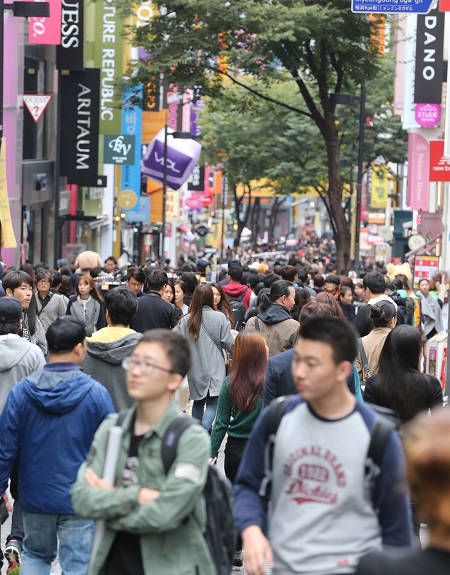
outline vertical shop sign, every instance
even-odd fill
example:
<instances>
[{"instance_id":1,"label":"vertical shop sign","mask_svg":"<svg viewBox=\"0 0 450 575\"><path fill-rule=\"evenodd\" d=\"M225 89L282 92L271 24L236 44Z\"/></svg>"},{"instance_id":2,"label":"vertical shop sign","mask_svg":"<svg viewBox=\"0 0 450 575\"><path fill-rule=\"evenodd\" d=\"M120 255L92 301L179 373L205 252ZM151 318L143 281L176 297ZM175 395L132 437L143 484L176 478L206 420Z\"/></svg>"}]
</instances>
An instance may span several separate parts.
<instances>
[{"instance_id":1,"label":"vertical shop sign","mask_svg":"<svg viewBox=\"0 0 450 575\"><path fill-rule=\"evenodd\" d=\"M49 2L50 17L33 17L29 18L28 40L30 44L57 45L60 44L61 38L61 0L45 0Z\"/></svg>"},{"instance_id":2,"label":"vertical shop sign","mask_svg":"<svg viewBox=\"0 0 450 575\"><path fill-rule=\"evenodd\" d=\"M65 70L82 71L84 67L83 59L84 55L84 7L83 0L63 0L62 4L61 19L61 42L57 49L57 68Z\"/></svg>"},{"instance_id":3,"label":"vertical shop sign","mask_svg":"<svg viewBox=\"0 0 450 575\"><path fill-rule=\"evenodd\" d=\"M61 175L67 176L69 183L87 186L96 186L98 178L99 105L99 91L100 71L96 69L86 69L82 72L73 72L67 76L62 76L61 85L62 108L65 112L61 128Z\"/></svg>"},{"instance_id":4,"label":"vertical shop sign","mask_svg":"<svg viewBox=\"0 0 450 575\"><path fill-rule=\"evenodd\" d=\"M408 192L408 205L410 209L417 210L428 211L429 207L430 180L429 169L430 158L429 160L430 149L428 140L419 134L415 133L410 133L408 137L408 184L407 188Z\"/></svg>"},{"instance_id":5,"label":"vertical shop sign","mask_svg":"<svg viewBox=\"0 0 450 575\"><path fill-rule=\"evenodd\" d=\"M443 53L445 13L439 12L438 5L427 14L418 16L417 27L415 70L414 102L419 103L431 103L440 104L442 96L443 68Z\"/></svg>"},{"instance_id":6,"label":"vertical shop sign","mask_svg":"<svg viewBox=\"0 0 450 575\"><path fill-rule=\"evenodd\" d=\"M384 209L386 208L389 190L389 184L388 175L389 171L387 166L373 166L371 172L371 186L370 207L373 209Z\"/></svg>"},{"instance_id":7,"label":"vertical shop sign","mask_svg":"<svg viewBox=\"0 0 450 575\"><path fill-rule=\"evenodd\" d=\"M95 18L96 38L94 46L94 66L100 69L100 134L105 135L120 134L122 125L122 112L120 108L121 99L119 89L115 82L123 75L123 19L118 12L118 6L111 0L95 2Z\"/></svg>"},{"instance_id":8,"label":"vertical shop sign","mask_svg":"<svg viewBox=\"0 0 450 575\"><path fill-rule=\"evenodd\" d=\"M148 221L150 213L149 198L140 197L141 181L141 170L142 108L128 103L132 92L125 92L123 97L122 120L122 134L125 136L134 136L135 140L135 151L132 165L122 165L121 190L131 190L136 194L139 199L138 204L132 209L128 210L124 210L125 216L125 221L142 222ZM141 100L142 98L142 87L133 93Z\"/></svg>"},{"instance_id":9,"label":"vertical shop sign","mask_svg":"<svg viewBox=\"0 0 450 575\"><path fill-rule=\"evenodd\" d=\"M2 138L0 144L0 211L1 233L1 248L16 248L17 244L12 223L7 185L6 170L6 142L5 138Z\"/></svg>"}]
</instances>

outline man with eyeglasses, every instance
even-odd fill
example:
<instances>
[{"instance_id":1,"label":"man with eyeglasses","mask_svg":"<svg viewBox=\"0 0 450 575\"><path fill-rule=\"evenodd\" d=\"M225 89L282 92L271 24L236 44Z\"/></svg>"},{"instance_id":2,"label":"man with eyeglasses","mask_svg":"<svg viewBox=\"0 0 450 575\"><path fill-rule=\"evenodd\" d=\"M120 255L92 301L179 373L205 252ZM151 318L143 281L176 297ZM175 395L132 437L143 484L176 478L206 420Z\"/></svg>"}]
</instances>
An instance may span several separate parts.
<instances>
[{"instance_id":1,"label":"man with eyeglasses","mask_svg":"<svg viewBox=\"0 0 450 575\"><path fill-rule=\"evenodd\" d=\"M65 315L66 311L66 305L61 295L51 292L52 275L50 271L41 268L37 273L35 278L36 290L37 316L41 322L45 332L46 332L50 325L59 317Z\"/></svg>"},{"instance_id":2,"label":"man with eyeglasses","mask_svg":"<svg viewBox=\"0 0 450 575\"><path fill-rule=\"evenodd\" d=\"M127 273L127 277L125 282L126 286L132 290L136 295L137 297L141 297L146 294L141 290L145 281L145 275L143 271L139 268L130 268Z\"/></svg>"},{"instance_id":3,"label":"man with eyeglasses","mask_svg":"<svg viewBox=\"0 0 450 575\"><path fill-rule=\"evenodd\" d=\"M206 480L209 454L209 436L200 425L190 425L179 438L175 460L166 474L163 467L161 452L164 435L169 426L179 415L174 395L191 366L191 355L188 342L181 336L168 330L156 329L145 332L130 357L122 361L127 373L128 393L137 402L125 417L122 424L123 431L114 485L107 483L102 477L110 427L117 423L117 417L108 418L97 432L89 458L79 471L77 481L72 490L72 502L79 516L105 520L105 531L89 575L121 575L125 573L142 574L146 573L165 574L188 573L206 575L217 575L203 535L207 525L202 494Z\"/></svg>"}]
</instances>

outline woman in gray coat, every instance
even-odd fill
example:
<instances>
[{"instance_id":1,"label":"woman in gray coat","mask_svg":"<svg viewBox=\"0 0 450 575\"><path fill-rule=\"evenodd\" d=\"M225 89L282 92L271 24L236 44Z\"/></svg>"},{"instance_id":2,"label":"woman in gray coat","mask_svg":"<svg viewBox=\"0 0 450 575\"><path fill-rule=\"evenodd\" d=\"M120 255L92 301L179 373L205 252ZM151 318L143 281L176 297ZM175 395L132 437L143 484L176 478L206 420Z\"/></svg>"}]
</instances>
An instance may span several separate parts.
<instances>
[{"instance_id":1,"label":"woman in gray coat","mask_svg":"<svg viewBox=\"0 0 450 575\"><path fill-rule=\"evenodd\" d=\"M214 299L212 287L201 283L194 291L189 314L181 318L179 324L173 329L182 335L193 344L194 352L193 363L188 375L188 382L190 393L190 397L193 401L192 416L202 422L203 427L209 431L215 418L220 390L226 375L224 350L229 350L233 347L234 339L231 333L229 321L224 314L219 311L214 311Z\"/></svg>"}]
</instances>

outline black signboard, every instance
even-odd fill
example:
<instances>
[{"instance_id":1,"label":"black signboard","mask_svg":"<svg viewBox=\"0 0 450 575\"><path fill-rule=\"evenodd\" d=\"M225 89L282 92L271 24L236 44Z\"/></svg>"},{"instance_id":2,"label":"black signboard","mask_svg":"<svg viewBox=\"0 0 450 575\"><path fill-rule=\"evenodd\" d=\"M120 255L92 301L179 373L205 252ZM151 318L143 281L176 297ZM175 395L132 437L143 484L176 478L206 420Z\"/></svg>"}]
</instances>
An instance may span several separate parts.
<instances>
[{"instance_id":1,"label":"black signboard","mask_svg":"<svg viewBox=\"0 0 450 575\"><path fill-rule=\"evenodd\" d=\"M99 110L100 69L85 69L84 72L73 72L67 76L62 76L61 85L61 92L63 116L61 123L61 155L60 174L67 177L69 183L87 186L96 186L98 179Z\"/></svg>"},{"instance_id":2,"label":"black signboard","mask_svg":"<svg viewBox=\"0 0 450 575\"><path fill-rule=\"evenodd\" d=\"M416 51L415 74L414 99L414 103L433 103L440 104L442 95L442 83L444 30L445 12L440 12L438 6L425 15L419 15L417 18L417 30Z\"/></svg>"},{"instance_id":3,"label":"black signboard","mask_svg":"<svg viewBox=\"0 0 450 575\"><path fill-rule=\"evenodd\" d=\"M193 171L188 184L188 190L193 191L199 191L201 192L205 190L205 170L204 166L196 165Z\"/></svg>"},{"instance_id":4,"label":"black signboard","mask_svg":"<svg viewBox=\"0 0 450 575\"><path fill-rule=\"evenodd\" d=\"M83 50L84 42L83 34L84 6L83 0L62 0L61 39L61 44L57 46L57 68L63 70L83 71L84 66L84 54Z\"/></svg>"}]
</instances>

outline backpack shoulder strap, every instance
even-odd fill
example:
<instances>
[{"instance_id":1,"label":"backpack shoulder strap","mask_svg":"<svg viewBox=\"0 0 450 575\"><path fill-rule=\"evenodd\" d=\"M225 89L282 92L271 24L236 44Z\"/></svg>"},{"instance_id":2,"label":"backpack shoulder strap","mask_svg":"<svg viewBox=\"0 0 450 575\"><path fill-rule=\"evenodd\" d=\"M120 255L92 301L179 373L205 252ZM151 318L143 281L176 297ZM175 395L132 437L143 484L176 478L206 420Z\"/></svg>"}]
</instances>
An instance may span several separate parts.
<instances>
[{"instance_id":1,"label":"backpack shoulder strap","mask_svg":"<svg viewBox=\"0 0 450 575\"><path fill-rule=\"evenodd\" d=\"M292 397L290 396L282 396L272 401L267 410L264 432L265 446L264 476L259 491L259 495L266 498L270 496L271 487L273 472L273 456L275 441L275 437L281 421L285 414L286 408Z\"/></svg>"},{"instance_id":2,"label":"backpack shoulder strap","mask_svg":"<svg viewBox=\"0 0 450 575\"><path fill-rule=\"evenodd\" d=\"M270 437L276 434L282 418L284 416L287 405L290 402L291 398L290 396L282 396L272 401L267 411L265 426L265 437L266 443Z\"/></svg>"},{"instance_id":3,"label":"backpack shoulder strap","mask_svg":"<svg viewBox=\"0 0 450 575\"><path fill-rule=\"evenodd\" d=\"M379 416L375 422L371 435L371 438L368 451L368 458L380 469L385 450L390 439L392 432L395 428L395 423L388 421L384 416Z\"/></svg>"},{"instance_id":4,"label":"backpack shoulder strap","mask_svg":"<svg viewBox=\"0 0 450 575\"><path fill-rule=\"evenodd\" d=\"M365 475L366 483L368 487L372 504L374 504L374 490L376 480L380 472L383 458L392 433L396 426L394 422L387 419L386 417L379 415L376 420L372 429L370 442L368 450L365 468Z\"/></svg>"},{"instance_id":5,"label":"backpack shoulder strap","mask_svg":"<svg viewBox=\"0 0 450 575\"><path fill-rule=\"evenodd\" d=\"M260 328L260 324L259 320L257 316L255 316L255 319L254 326L256 330L256 331L261 332Z\"/></svg>"},{"instance_id":6,"label":"backpack shoulder strap","mask_svg":"<svg viewBox=\"0 0 450 575\"><path fill-rule=\"evenodd\" d=\"M362 339L363 338L358 338L358 348L363 366L363 379L368 379L370 376L370 367L368 361L363 344Z\"/></svg>"},{"instance_id":7,"label":"backpack shoulder strap","mask_svg":"<svg viewBox=\"0 0 450 575\"><path fill-rule=\"evenodd\" d=\"M162 444L161 455L165 473L167 474L176 458L178 441L183 432L192 425L198 425L197 421L185 416L180 416L173 420L169 425L163 437Z\"/></svg>"},{"instance_id":8,"label":"backpack shoulder strap","mask_svg":"<svg viewBox=\"0 0 450 575\"><path fill-rule=\"evenodd\" d=\"M115 425L122 428L124 420L129 411L129 409L124 409L119 412L117 420Z\"/></svg>"}]
</instances>

